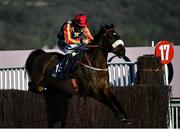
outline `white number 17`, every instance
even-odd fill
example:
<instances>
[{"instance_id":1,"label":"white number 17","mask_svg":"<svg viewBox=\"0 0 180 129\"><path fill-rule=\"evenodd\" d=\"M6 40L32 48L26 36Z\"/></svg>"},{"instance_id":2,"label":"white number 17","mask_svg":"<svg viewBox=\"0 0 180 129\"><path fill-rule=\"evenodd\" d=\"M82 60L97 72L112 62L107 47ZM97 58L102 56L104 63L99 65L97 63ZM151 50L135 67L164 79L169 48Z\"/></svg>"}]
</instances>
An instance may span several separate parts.
<instances>
[{"instance_id":1,"label":"white number 17","mask_svg":"<svg viewBox=\"0 0 180 129\"><path fill-rule=\"evenodd\" d=\"M159 48L161 52L161 59L162 61L167 60L168 60L169 55L169 51L170 45L168 44L166 45L161 45Z\"/></svg>"}]
</instances>

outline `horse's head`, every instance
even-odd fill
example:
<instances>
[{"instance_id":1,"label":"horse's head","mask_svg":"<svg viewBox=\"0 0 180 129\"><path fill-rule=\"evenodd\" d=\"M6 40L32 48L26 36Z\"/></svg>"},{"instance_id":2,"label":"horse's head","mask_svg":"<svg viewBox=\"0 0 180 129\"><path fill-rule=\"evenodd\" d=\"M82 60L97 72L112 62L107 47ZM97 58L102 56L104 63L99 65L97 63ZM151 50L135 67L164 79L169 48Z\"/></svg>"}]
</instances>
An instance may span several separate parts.
<instances>
[{"instance_id":1,"label":"horse's head","mask_svg":"<svg viewBox=\"0 0 180 129\"><path fill-rule=\"evenodd\" d=\"M97 37L100 37L101 40L99 40L98 44L102 50L106 53L111 52L115 54L120 57L123 57L125 54L124 42L120 39L120 37L116 31L115 30L114 25L109 26L105 25L106 26L102 26L99 32Z\"/></svg>"}]
</instances>

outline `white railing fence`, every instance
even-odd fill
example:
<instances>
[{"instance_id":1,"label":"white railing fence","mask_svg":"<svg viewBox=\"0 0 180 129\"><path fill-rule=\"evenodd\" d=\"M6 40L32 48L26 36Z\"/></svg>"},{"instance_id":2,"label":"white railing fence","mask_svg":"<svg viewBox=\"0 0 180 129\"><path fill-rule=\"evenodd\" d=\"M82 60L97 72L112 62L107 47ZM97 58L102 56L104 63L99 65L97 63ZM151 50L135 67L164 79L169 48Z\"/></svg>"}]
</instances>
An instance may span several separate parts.
<instances>
[{"instance_id":1,"label":"white railing fence","mask_svg":"<svg viewBox=\"0 0 180 129\"><path fill-rule=\"evenodd\" d=\"M24 90L28 90L28 79L25 72L25 68L23 67L18 67L14 68L0 68L0 89L13 89Z\"/></svg>"},{"instance_id":2,"label":"white railing fence","mask_svg":"<svg viewBox=\"0 0 180 129\"><path fill-rule=\"evenodd\" d=\"M137 70L137 64L133 62L117 63L109 63L108 61L109 80L111 86L130 86L134 84L136 74Z\"/></svg>"},{"instance_id":3,"label":"white railing fence","mask_svg":"<svg viewBox=\"0 0 180 129\"><path fill-rule=\"evenodd\" d=\"M176 128L176 129L180 128L180 99L173 98L172 100L171 98L170 107L170 127L169 125L170 129Z\"/></svg>"},{"instance_id":4,"label":"white railing fence","mask_svg":"<svg viewBox=\"0 0 180 129\"><path fill-rule=\"evenodd\" d=\"M113 86L125 86L132 85L135 79L135 72L137 71L136 64L134 63L120 63L122 64L114 63L108 63L109 77L110 84ZM0 89L15 89L24 90L28 90L28 76L26 75L25 68L23 67L18 67L14 68L0 68Z\"/></svg>"}]
</instances>

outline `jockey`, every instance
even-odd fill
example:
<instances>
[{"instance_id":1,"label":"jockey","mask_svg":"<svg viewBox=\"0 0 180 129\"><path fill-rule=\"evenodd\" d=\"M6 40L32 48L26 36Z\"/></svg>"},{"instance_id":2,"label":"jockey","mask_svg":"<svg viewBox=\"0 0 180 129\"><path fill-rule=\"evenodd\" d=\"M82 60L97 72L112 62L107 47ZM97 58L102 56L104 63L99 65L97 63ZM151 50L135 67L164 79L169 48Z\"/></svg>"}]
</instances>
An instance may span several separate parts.
<instances>
[{"instance_id":1,"label":"jockey","mask_svg":"<svg viewBox=\"0 0 180 129\"><path fill-rule=\"evenodd\" d=\"M87 24L88 26L86 15L82 14L77 14L74 19L71 20L64 23L62 27L57 36L58 38L58 46L65 54L74 52L73 51L73 48L75 48L82 44L87 44L91 42L94 39L89 30Z\"/></svg>"}]
</instances>

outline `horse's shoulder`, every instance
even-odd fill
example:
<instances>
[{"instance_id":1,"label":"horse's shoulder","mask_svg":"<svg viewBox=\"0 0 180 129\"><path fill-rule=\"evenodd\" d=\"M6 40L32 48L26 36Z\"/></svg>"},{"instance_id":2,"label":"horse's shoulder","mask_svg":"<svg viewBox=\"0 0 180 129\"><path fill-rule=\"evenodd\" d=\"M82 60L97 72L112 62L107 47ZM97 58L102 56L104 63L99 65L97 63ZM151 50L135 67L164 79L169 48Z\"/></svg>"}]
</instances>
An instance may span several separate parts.
<instances>
[{"instance_id":1,"label":"horse's shoulder","mask_svg":"<svg viewBox=\"0 0 180 129\"><path fill-rule=\"evenodd\" d=\"M61 59L65 57L64 55L57 52L50 52L49 54L57 56L60 60Z\"/></svg>"}]
</instances>

